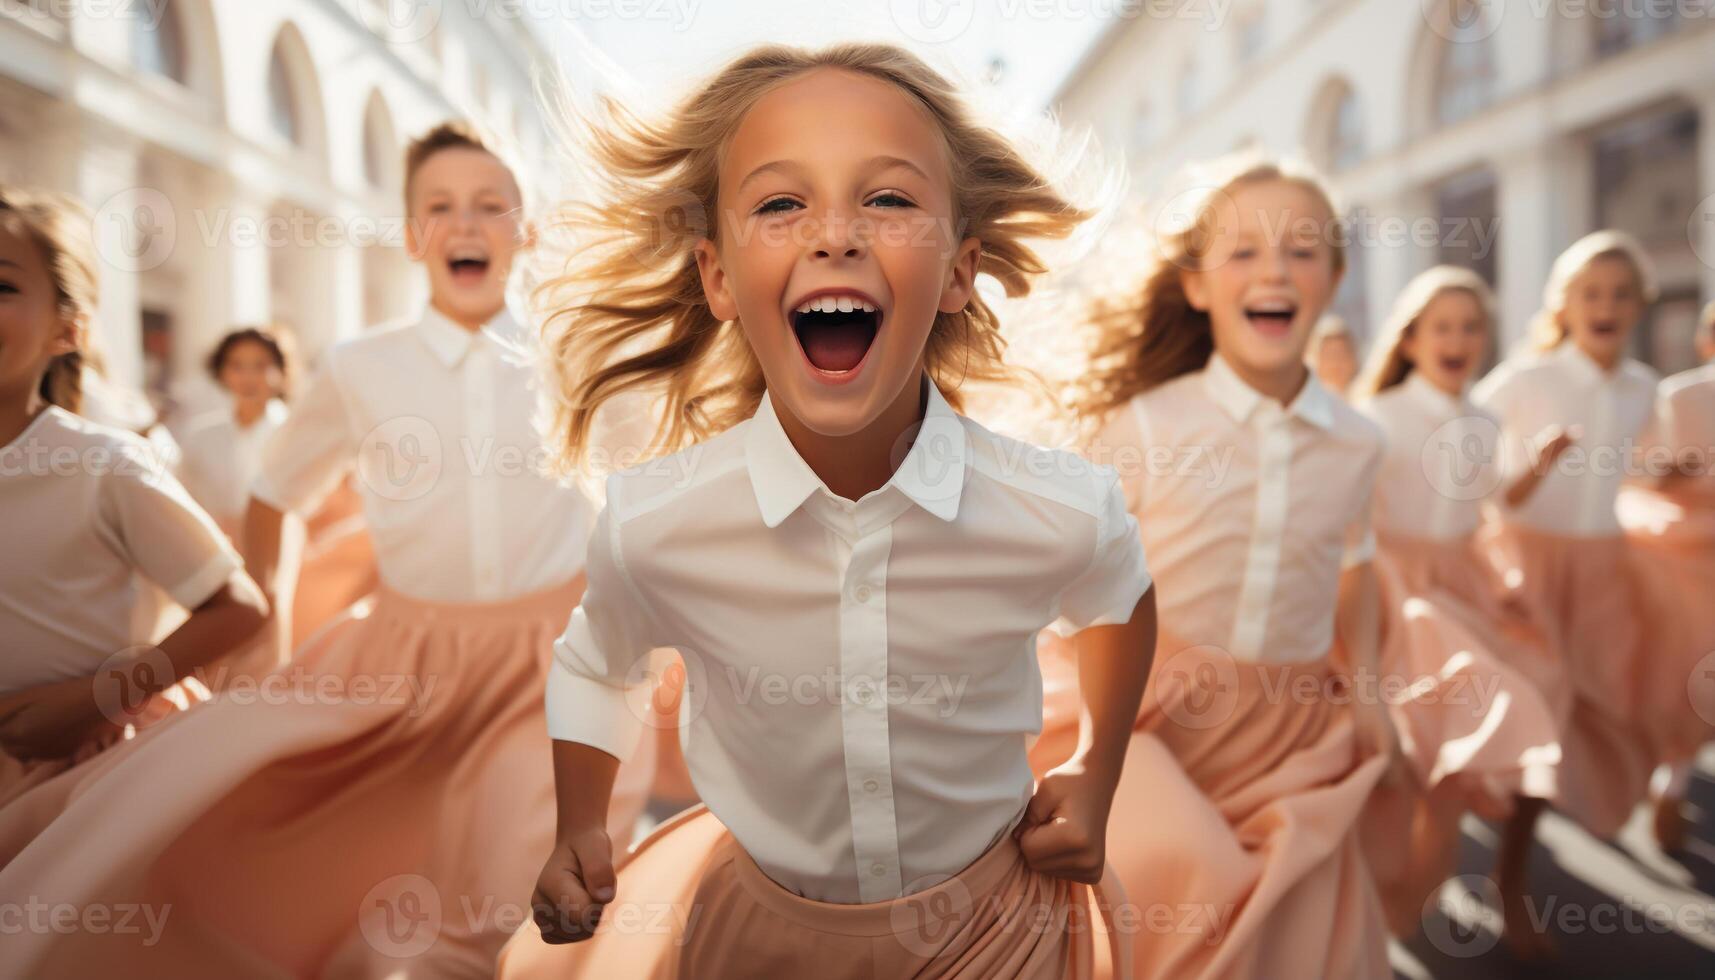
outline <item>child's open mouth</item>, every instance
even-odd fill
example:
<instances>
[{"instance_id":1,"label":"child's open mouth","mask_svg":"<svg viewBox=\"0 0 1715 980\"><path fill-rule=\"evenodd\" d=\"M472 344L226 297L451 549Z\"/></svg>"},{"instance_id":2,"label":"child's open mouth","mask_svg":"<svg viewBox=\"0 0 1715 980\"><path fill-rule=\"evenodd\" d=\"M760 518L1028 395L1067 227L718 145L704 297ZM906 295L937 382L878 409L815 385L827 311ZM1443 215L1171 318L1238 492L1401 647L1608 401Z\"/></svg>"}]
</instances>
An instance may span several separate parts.
<instances>
[{"instance_id":1,"label":"child's open mouth","mask_svg":"<svg viewBox=\"0 0 1715 980\"><path fill-rule=\"evenodd\" d=\"M790 315L790 323L805 357L816 370L830 374L848 374L862 363L878 332L882 315L877 305L866 297L852 292L822 295L800 303Z\"/></svg>"},{"instance_id":2,"label":"child's open mouth","mask_svg":"<svg viewBox=\"0 0 1715 980\"><path fill-rule=\"evenodd\" d=\"M1444 356L1439 359L1442 370L1448 374L1463 375L1469 363L1468 358L1461 356Z\"/></svg>"},{"instance_id":3,"label":"child's open mouth","mask_svg":"<svg viewBox=\"0 0 1715 980\"><path fill-rule=\"evenodd\" d=\"M1298 309L1289 303L1276 303L1270 302L1246 307L1245 312L1247 318L1255 329L1267 337L1288 337Z\"/></svg>"},{"instance_id":4,"label":"child's open mouth","mask_svg":"<svg viewBox=\"0 0 1715 980\"><path fill-rule=\"evenodd\" d=\"M459 286L470 287L480 285L487 277L490 264L488 257L478 252L454 253L447 263L454 283Z\"/></svg>"},{"instance_id":5,"label":"child's open mouth","mask_svg":"<svg viewBox=\"0 0 1715 980\"><path fill-rule=\"evenodd\" d=\"M1596 335L1604 337L1610 337L1618 335L1620 331L1619 325L1616 321L1608 320L1600 320L1591 324L1591 329Z\"/></svg>"}]
</instances>

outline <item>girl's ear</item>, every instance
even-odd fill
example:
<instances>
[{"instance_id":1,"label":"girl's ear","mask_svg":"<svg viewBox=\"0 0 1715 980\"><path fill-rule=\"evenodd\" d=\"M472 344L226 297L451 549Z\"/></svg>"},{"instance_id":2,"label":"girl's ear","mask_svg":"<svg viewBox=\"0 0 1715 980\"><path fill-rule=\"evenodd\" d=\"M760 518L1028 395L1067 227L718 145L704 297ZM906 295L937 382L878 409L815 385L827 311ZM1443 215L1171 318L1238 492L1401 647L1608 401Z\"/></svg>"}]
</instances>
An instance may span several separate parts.
<instances>
[{"instance_id":1,"label":"girl's ear","mask_svg":"<svg viewBox=\"0 0 1715 980\"><path fill-rule=\"evenodd\" d=\"M521 223L521 235L519 251L531 251L538 245L538 228L534 221L526 219Z\"/></svg>"},{"instance_id":2,"label":"girl's ear","mask_svg":"<svg viewBox=\"0 0 1715 980\"><path fill-rule=\"evenodd\" d=\"M726 274L721 264L717 248L710 239L704 238L699 241L695 249L698 270L706 300L713 315L720 321L728 322L738 320L738 311L732 295Z\"/></svg>"},{"instance_id":3,"label":"girl's ear","mask_svg":"<svg viewBox=\"0 0 1715 980\"><path fill-rule=\"evenodd\" d=\"M56 357L82 350L82 339L87 319L87 314L76 314L57 317L54 335L49 344L48 352L51 357Z\"/></svg>"},{"instance_id":4,"label":"girl's ear","mask_svg":"<svg viewBox=\"0 0 1715 980\"><path fill-rule=\"evenodd\" d=\"M968 304L974 292L974 285L981 258L981 241L973 236L961 242L949 270L938 306L939 312L951 314L962 311Z\"/></svg>"},{"instance_id":5,"label":"girl's ear","mask_svg":"<svg viewBox=\"0 0 1715 980\"><path fill-rule=\"evenodd\" d=\"M1397 346L1397 351L1404 361L1415 366L1418 359L1417 350L1418 346L1417 331L1414 325L1407 325L1403 331Z\"/></svg>"},{"instance_id":6,"label":"girl's ear","mask_svg":"<svg viewBox=\"0 0 1715 980\"><path fill-rule=\"evenodd\" d=\"M1209 299L1206 279L1202 270L1181 269L1179 275L1181 286L1191 307L1199 312L1207 313L1209 308Z\"/></svg>"}]
</instances>

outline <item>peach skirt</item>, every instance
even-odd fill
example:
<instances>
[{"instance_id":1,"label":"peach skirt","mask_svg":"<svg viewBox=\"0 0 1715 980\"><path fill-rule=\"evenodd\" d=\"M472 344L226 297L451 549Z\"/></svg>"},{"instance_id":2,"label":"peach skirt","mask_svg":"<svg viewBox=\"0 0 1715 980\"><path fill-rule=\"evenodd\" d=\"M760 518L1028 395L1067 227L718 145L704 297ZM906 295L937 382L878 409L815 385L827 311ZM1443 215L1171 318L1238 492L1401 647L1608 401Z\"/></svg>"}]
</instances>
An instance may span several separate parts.
<instances>
[{"instance_id":1,"label":"peach skirt","mask_svg":"<svg viewBox=\"0 0 1715 980\"><path fill-rule=\"evenodd\" d=\"M1533 682L1511 666L1502 651L1513 647L1513 659L1545 659L1541 632L1501 603L1498 584L1470 538L1444 541L1384 535L1375 564L1383 596L1383 636L1379 661L1389 707L1412 779L1379 785L1366 805L1362 827L1365 852L1396 936L1409 937L1418 931L1426 902L1456 869L1460 818L1469 809L1491 818L1508 813L1513 795L1552 799L1560 750L1555 711Z\"/></svg>"},{"instance_id":2,"label":"peach skirt","mask_svg":"<svg viewBox=\"0 0 1715 980\"><path fill-rule=\"evenodd\" d=\"M1350 710L1326 695L1342 688L1327 660L1288 665L1244 663L1211 646L1195 646L1164 634L1158 641L1156 658L1110 817L1106 855L1144 924L1132 937L1136 977L1169 980L1271 977L1388 978L1385 917L1360 846L1357 826L1366 800L1385 768L1384 759L1359 759ZM1071 645L1046 632L1040 647L1047 699L1044 732L1031 751L1032 766L1041 774L1069 757L1077 742L1077 667Z\"/></svg>"},{"instance_id":3,"label":"peach skirt","mask_svg":"<svg viewBox=\"0 0 1715 980\"><path fill-rule=\"evenodd\" d=\"M1638 694L1649 672L1658 668L1649 663L1629 570L1628 547L1623 536L1577 537L1552 534L1503 522L1479 532L1480 547L1500 571L1512 597L1546 632L1551 657L1514 664L1534 680L1557 714L1562 752L1553 804L1596 836L1610 837L1617 833L1646 792L1653 761L1638 709Z\"/></svg>"},{"instance_id":4,"label":"peach skirt","mask_svg":"<svg viewBox=\"0 0 1715 980\"><path fill-rule=\"evenodd\" d=\"M1126 935L1109 916L1124 902L1111 878L1094 888L1036 874L1026 866L1010 834L961 872L937 886L891 901L854 906L815 902L786 891L767 877L712 814L699 805L661 826L619 864L617 899L607 906L595 937L578 945L545 945L534 922L524 927L507 946L499 963L498 977L610 980L766 980L799 976L847 980L890 978L1073 980L1126 976Z\"/></svg>"},{"instance_id":5,"label":"peach skirt","mask_svg":"<svg viewBox=\"0 0 1715 980\"><path fill-rule=\"evenodd\" d=\"M1633 577L1642 610L1645 642L1653 668L1639 680L1638 709L1657 760L1671 764L1690 760L1704 742L1715 740L1715 500L1708 494L1627 488L1620 496L1618 512L1626 533Z\"/></svg>"},{"instance_id":6,"label":"peach skirt","mask_svg":"<svg viewBox=\"0 0 1715 980\"><path fill-rule=\"evenodd\" d=\"M29 931L7 939L7 964L31 976L221 977L486 977L503 942L528 916L528 896L553 839L555 800L542 694L552 647L581 591L581 580L553 590L495 604L430 604L383 590L372 610L342 618L260 688L236 688L26 793L0 813L0 903L153 911L164 918L159 931ZM647 755L621 778L610 833L627 840L652 774Z\"/></svg>"},{"instance_id":7,"label":"peach skirt","mask_svg":"<svg viewBox=\"0 0 1715 980\"><path fill-rule=\"evenodd\" d=\"M97 757L105 750L135 737L137 733L206 699L208 691L195 681L186 681L149 698L122 728L111 729L81 746L71 755L63 758L20 760L0 751L0 813L11 802L34 788L58 777L70 770Z\"/></svg>"}]
</instances>

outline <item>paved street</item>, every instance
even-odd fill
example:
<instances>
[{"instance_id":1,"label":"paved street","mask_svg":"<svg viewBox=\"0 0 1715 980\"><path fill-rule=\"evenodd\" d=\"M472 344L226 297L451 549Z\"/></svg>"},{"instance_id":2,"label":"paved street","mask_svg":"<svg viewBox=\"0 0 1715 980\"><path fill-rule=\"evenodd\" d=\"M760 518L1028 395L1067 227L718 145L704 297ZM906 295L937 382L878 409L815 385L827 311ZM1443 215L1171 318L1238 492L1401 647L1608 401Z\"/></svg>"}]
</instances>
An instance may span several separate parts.
<instances>
[{"instance_id":1,"label":"paved street","mask_svg":"<svg viewBox=\"0 0 1715 980\"><path fill-rule=\"evenodd\" d=\"M1715 978L1715 751L1706 750L1691 791L1693 818L1684 854L1666 855L1653 843L1646 809L1639 808L1616 842L1598 841L1556 814L1544 816L1532 865L1541 917L1562 954L1557 962L1533 967L1516 962L1498 939L1499 912L1484 874L1492 867L1495 831L1480 822L1467 819L1459 877L1442 890L1438 913L1428 918L1423 936L1391 948L1396 977L1411 980L1487 980L1491 978Z\"/></svg>"}]
</instances>

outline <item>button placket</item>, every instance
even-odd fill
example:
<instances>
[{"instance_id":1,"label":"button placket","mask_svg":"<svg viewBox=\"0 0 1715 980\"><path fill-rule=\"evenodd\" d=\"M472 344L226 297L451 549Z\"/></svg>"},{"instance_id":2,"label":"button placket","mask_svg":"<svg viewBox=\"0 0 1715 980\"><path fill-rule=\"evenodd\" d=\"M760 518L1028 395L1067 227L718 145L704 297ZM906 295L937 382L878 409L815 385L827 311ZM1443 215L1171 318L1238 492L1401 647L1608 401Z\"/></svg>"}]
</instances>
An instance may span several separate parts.
<instances>
[{"instance_id":1,"label":"button placket","mask_svg":"<svg viewBox=\"0 0 1715 980\"><path fill-rule=\"evenodd\" d=\"M468 468L479 460L486 468L500 464L495 455L499 448L494 420L494 374L486 343L479 338L462 363L465 415L457 465ZM487 599L497 598L501 593L500 570L501 527L496 473L462 471L466 485L472 533L471 570L477 596Z\"/></svg>"},{"instance_id":2,"label":"button placket","mask_svg":"<svg viewBox=\"0 0 1715 980\"><path fill-rule=\"evenodd\" d=\"M1231 640L1231 653L1240 659L1253 660L1261 655L1277 575L1287 515L1292 436L1289 419L1266 404L1260 408L1256 434L1258 441L1258 469L1252 530Z\"/></svg>"},{"instance_id":3,"label":"button placket","mask_svg":"<svg viewBox=\"0 0 1715 980\"><path fill-rule=\"evenodd\" d=\"M848 797L851 814L854 855L857 866L868 870L859 880L860 899L868 903L897 897L903 890L892 785L888 710L885 687L888 664L885 577L891 546L891 527L883 526L854 540L841 574L842 597L840 613L840 666L844 693L840 705Z\"/></svg>"}]
</instances>

